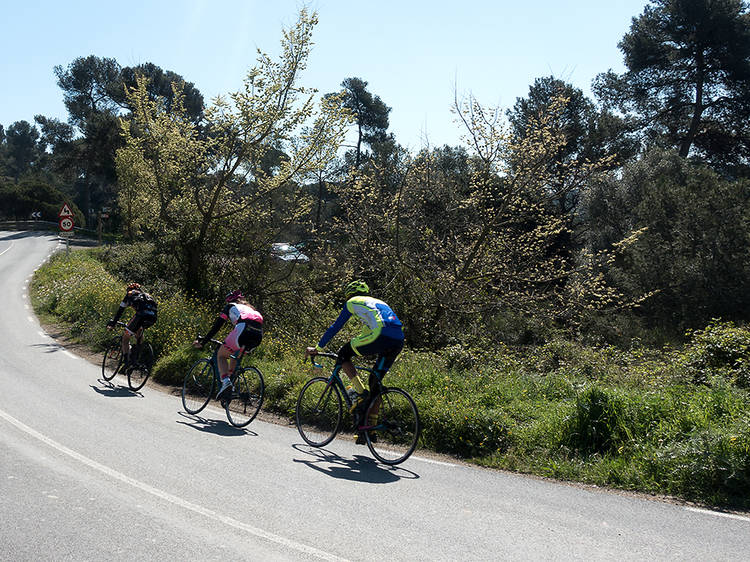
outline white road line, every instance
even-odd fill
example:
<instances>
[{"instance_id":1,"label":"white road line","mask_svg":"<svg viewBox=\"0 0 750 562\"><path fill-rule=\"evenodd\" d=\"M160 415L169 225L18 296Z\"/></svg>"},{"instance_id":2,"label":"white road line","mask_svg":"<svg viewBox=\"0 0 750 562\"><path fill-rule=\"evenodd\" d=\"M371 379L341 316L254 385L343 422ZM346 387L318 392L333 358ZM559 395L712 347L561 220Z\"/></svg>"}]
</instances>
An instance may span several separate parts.
<instances>
[{"instance_id":1,"label":"white road line","mask_svg":"<svg viewBox=\"0 0 750 562\"><path fill-rule=\"evenodd\" d=\"M34 318L30 316L27 316L28 321L30 322L34 322Z\"/></svg>"},{"instance_id":2,"label":"white road line","mask_svg":"<svg viewBox=\"0 0 750 562\"><path fill-rule=\"evenodd\" d=\"M76 355L60 347L62 353L74 359L78 359L80 358Z\"/></svg>"},{"instance_id":3,"label":"white road line","mask_svg":"<svg viewBox=\"0 0 750 562\"><path fill-rule=\"evenodd\" d=\"M689 511L706 515L710 515L714 516L721 517L743 521L750 523L750 517L738 515L736 514L726 513L697 508L689 507L684 508Z\"/></svg>"},{"instance_id":4,"label":"white road line","mask_svg":"<svg viewBox=\"0 0 750 562\"><path fill-rule=\"evenodd\" d=\"M28 304L24 304L24 308L27 310L29 310L29 308L30 308Z\"/></svg>"},{"instance_id":5,"label":"white road line","mask_svg":"<svg viewBox=\"0 0 750 562\"><path fill-rule=\"evenodd\" d=\"M87 466L112 478L168 502L218 522L246 532L252 535L281 545L288 548L323 560L338 561L347 560L332 554L290 539L283 537L221 514L154 487L130 477L83 455L47 437L6 413L0 409L0 417L23 432L56 450Z\"/></svg>"},{"instance_id":6,"label":"white road line","mask_svg":"<svg viewBox=\"0 0 750 562\"><path fill-rule=\"evenodd\" d=\"M49 337L47 333L42 331L38 331L38 334L43 337Z\"/></svg>"},{"instance_id":7,"label":"white road line","mask_svg":"<svg viewBox=\"0 0 750 562\"><path fill-rule=\"evenodd\" d=\"M417 456L413 456L409 458L416 460L427 463L454 468L458 468L460 465L454 463L450 463L442 461L438 461Z\"/></svg>"},{"instance_id":8,"label":"white road line","mask_svg":"<svg viewBox=\"0 0 750 562\"><path fill-rule=\"evenodd\" d=\"M11 241L10 246L1 252L0 251L0 256L1 256L12 248L14 244L14 241Z\"/></svg>"}]
</instances>

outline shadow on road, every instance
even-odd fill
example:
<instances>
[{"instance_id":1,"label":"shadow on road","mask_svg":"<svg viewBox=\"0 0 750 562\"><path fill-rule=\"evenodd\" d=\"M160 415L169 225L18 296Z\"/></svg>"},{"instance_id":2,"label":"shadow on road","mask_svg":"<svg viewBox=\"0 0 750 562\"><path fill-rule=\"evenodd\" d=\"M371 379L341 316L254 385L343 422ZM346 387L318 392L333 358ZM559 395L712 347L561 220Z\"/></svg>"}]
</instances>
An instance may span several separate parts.
<instances>
[{"instance_id":1,"label":"shadow on road","mask_svg":"<svg viewBox=\"0 0 750 562\"><path fill-rule=\"evenodd\" d=\"M191 415L184 412L178 412L180 416L190 421L184 421L178 420L176 423L188 426L199 431L227 437L248 435L256 436L258 434L246 428L238 428L233 426L226 421L222 420L215 420L207 419L197 415Z\"/></svg>"},{"instance_id":2,"label":"shadow on road","mask_svg":"<svg viewBox=\"0 0 750 562\"><path fill-rule=\"evenodd\" d=\"M40 348L46 353L52 353L65 351L66 349L65 347L59 344L55 343L40 343L38 344L31 344L29 347Z\"/></svg>"},{"instance_id":3,"label":"shadow on road","mask_svg":"<svg viewBox=\"0 0 750 562\"><path fill-rule=\"evenodd\" d=\"M294 444L293 448L297 451L310 457L306 459L293 459L293 462L300 463L329 476L341 479L378 484L386 484L405 479L416 479L420 478L418 474L400 467L386 466L367 456L356 455L352 458L344 458L326 449L312 447L302 444Z\"/></svg>"},{"instance_id":4,"label":"shadow on road","mask_svg":"<svg viewBox=\"0 0 750 562\"><path fill-rule=\"evenodd\" d=\"M97 379L97 381L106 388L101 388L93 385L89 385L94 391L103 396L116 398L123 397L138 397L143 398L143 394L140 392L131 390L129 387L119 385L115 385L102 379Z\"/></svg>"}]
</instances>

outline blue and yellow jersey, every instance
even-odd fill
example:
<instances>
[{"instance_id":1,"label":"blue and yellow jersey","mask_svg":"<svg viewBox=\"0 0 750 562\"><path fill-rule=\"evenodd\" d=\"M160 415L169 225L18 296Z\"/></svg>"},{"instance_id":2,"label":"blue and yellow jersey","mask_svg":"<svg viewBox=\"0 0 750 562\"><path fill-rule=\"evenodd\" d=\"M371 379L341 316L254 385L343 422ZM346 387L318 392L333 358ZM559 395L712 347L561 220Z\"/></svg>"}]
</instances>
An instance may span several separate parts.
<instances>
[{"instance_id":1,"label":"blue and yellow jersey","mask_svg":"<svg viewBox=\"0 0 750 562\"><path fill-rule=\"evenodd\" d=\"M317 346L318 350L322 350L325 346L340 330L353 314L363 325L362 333L350 341L353 348L357 353L357 347L371 343L376 340L379 336L383 336L398 340L403 340L404 336L401 322L391 308L384 302L373 297L360 295L350 298L345 304L337 319L326 331Z\"/></svg>"}]
</instances>

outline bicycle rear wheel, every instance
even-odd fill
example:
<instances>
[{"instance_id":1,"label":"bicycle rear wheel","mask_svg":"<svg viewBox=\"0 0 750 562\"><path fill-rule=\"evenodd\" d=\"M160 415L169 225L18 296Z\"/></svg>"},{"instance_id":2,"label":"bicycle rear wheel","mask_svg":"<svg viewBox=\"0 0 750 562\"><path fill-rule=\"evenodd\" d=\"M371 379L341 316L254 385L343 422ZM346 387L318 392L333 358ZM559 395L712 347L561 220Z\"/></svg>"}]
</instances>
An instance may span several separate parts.
<instances>
[{"instance_id":1,"label":"bicycle rear wheel","mask_svg":"<svg viewBox=\"0 0 750 562\"><path fill-rule=\"evenodd\" d=\"M384 388L381 394L370 404L365 419L365 433L367 445L375 458L385 464L392 465L398 464L406 460L416 448L421 428L418 411L415 403L408 393L398 388Z\"/></svg>"},{"instance_id":2,"label":"bicycle rear wheel","mask_svg":"<svg viewBox=\"0 0 750 562\"><path fill-rule=\"evenodd\" d=\"M146 383L150 375L154 360L154 352L149 342L142 342L138 351L138 355L134 360L135 364L128 372L128 384L131 390L136 391L140 390Z\"/></svg>"},{"instance_id":3,"label":"bicycle rear wheel","mask_svg":"<svg viewBox=\"0 0 750 562\"><path fill-rule=\"evenodd\" d=\"M248 367L240 370L233 382L234 386L234 390L232 393L231 400L225 403L225 411L230 424L236 427L245 427L255 418L262 405L264 397L264 381L261 373L256 367Z\"/></svg>"},{"instance_id":4,"label":"bicycle rear wheel","mask_svg":"<svg viewBox=\"0 0 750 562\"><path fill-rule=\"evenodd\" d=\"M121 339L118 337L114 337L108 345L105 351L102 363L102 376L103 380L108 381L112 380L117 373L118 373L122 363L122 356Z\"/></svg>"},{"instance_id":5,"label":"bicycle rear wheel","mask_svg":"<svg viewBox=\"0 0 750 562\"><path fill-rule=\"evenodd\" d=\"M182 394L182 401L185 411L190 414L197 414L205 408L209 401L212 395L215 383L215 379L213 367L210 360L205 358L199 360L193 365L183 381Z\"/></svg>"},{"instance_id":6,"label":"bicycle rear wheel","mask_svg":"<svg viewBox=\"0 0 750 562\"><path fill-rule=\"evenodd\" d=\"M315 447L325 446L333 440L339 429L343 412L341 393L334 383L329 384L329 379L324 377L315 377L307 382L303 387L298 398L296 409L296 422L299 433L306 443Z\"/></svg>"}]
</instances>

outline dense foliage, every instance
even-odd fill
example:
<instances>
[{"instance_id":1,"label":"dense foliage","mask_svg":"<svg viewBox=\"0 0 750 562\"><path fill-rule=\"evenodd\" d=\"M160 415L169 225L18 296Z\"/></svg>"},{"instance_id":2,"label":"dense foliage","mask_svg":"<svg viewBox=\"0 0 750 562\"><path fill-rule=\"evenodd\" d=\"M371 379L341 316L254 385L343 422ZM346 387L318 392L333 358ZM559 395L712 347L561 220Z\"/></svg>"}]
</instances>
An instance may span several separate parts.
<instances>
[{"instance_id":1,"label":"dense foliage","mask_svg":"<svg viewBox=\"0 0 750 562\"><path fill-rule=\"evenodd\" d=\"M742 289L749 282L746 176L746 132L750 67L750 28L746 3L739 0L652 0L620 43L628 71L620 76L608 72L596 78L597 103L555 76L538 78L511 109L487 108L471 97L454 100L456 116L465 133L466 144L406 151L388 131L390 107L359 77L344 78L341 91L320 96L301 85L317 16L302 9L298 22L285 31L278 61L260 52L241 91L222 96L207 108L194 84L152 63L122 69L114 59L86 56L54 69L70 117L69 124L37 115L35 124L20 121L0 130L0 218L25 218L39 210L48 221L63 201L78 203L77 222L150 244L148 270L194 296L213 298L228 287L243 286L257 303L296 291L325 301L350 276L363 276L400 311L409 327L411 344L436 348L451 343L471 344L486 336L497 341L543 341L550 330L562 327L591 341L627 342L628 338L679 339L686 329L701 327L713 316L744 322L750 314ZM273 241L298 243L309 262L279 261L270 250ZM354 129L357 144L346 152L338 149L346 127Z\"/></svg>"}]
</instances>

